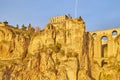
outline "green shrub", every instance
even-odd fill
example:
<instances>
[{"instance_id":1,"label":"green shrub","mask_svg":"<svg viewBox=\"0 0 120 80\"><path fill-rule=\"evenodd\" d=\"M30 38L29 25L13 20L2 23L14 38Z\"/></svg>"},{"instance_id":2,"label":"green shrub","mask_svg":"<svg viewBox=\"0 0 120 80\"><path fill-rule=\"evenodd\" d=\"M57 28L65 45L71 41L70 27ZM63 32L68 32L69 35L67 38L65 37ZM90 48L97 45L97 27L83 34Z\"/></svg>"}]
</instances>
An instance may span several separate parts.
<instances>
[{"instance_id":1,"label":"green shrub","mask_svg":"<svg viewBox=\"0 0 120 80\"><path fill-rule=\"evenodd\" d=\"M60 43L56 43L55 45L50 44L49 47L50 48L55 52L58 53L61 49L61 44Z\"/></svg>"}]
</instances>

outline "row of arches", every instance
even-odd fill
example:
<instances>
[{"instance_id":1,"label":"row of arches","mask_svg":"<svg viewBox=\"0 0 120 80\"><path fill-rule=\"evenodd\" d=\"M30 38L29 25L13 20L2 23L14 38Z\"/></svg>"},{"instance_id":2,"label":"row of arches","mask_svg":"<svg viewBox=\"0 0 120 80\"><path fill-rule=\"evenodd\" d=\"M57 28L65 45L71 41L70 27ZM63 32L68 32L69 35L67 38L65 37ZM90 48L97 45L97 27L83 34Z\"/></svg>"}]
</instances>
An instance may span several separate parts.
<instances>
[{"instance_id":1,"label":"row of arches","mask_svg":"<svg viewBox=\"0 0 120 80\"><path fill-rule=\"evenodd\" d=\"M108 49L108 44L109 46L108 41L108 37L110 41L111 39L112 41L112 38L108 36L110 35L106 34L107 32L106 33L104 32L102 33L100 33L102 34L98 36L99 38L98 39L100 40L101 44L101 57L107 57ZM115 37L118 35L118 32L115 30L112 31L112 36ZM93 38L97 37L97 33L94 33L92 34Z\"/></svg>"},{"instance_id":2,"label":"row of arches","mask_svg":"<svg viewBox=\"0 0 120 80\"><path fill-rule=\"evenodd\" d=\"M115 50L114 43L111 41L114 41L115 37L116 37L120 34L119 30L107 30L105 31L96 32L92 33L92 37L94 38L94 51L95 57L98 57L102 59L104 61L101 61L101 66L104 66L102 65L107 64L107 61L104 60L115 53L113 51Z\"/></svg>"},{"instance_id":3,"label":"row of arches","mask_svg":"<svg viewBox=\"0 0 120 80\"><path fill-rule=\"evenodd\" d=\"M113 31L112 32L112 36L117 36L118 34L119 33L115 30ZM98 35L95 33L93 33L92 36L95 37ZM105 36L104 35L104 37L105 37Z\"/></svg>"}]
</instances>

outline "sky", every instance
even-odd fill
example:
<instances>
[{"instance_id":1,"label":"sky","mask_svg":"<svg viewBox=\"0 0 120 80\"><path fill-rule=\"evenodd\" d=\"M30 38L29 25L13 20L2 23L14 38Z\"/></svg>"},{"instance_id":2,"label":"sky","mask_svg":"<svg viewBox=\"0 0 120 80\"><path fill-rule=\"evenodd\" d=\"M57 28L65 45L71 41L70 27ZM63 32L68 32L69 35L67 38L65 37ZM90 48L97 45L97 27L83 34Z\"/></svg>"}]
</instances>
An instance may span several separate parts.
<instances>
[{"instance_id":1,"label":"sky","mask_svg":"<svg viewBox=\"0 0 120 80\"><path fill-rule=\"evenodd\" d=\"M16 26L17 23L20 27L23 24L27 26L28 24L32 24L34 27L38 27L38 26L43 29L49 21L49 18L56 16L65 15L69 14L73 17L76 17L75 14L75 7L77 10L77 17L78 17L81 16L85 22L86 23L86 27L87 31L91 31L107 29L112 28L120 27L120 0L78 0L78 2L76 5L76 0L0 0L0 22L6 21L6 20L8 21L10 25ZM74 6L78 5L77 6L77 7Z\"/></svg>"}]
</instances>

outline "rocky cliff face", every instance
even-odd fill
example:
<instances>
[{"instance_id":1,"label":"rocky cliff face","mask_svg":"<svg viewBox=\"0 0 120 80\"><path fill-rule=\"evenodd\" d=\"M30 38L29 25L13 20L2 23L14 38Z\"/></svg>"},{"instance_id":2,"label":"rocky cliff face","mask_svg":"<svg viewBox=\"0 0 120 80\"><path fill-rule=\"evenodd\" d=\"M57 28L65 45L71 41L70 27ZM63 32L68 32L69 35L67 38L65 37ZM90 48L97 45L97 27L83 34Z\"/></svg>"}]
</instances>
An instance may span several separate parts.
<instances>
[{"instance_id":1,"label":"rocky cliff face","mask_svg":"<svg viewBox=\"0 0 120 80\"><path fill-rule=\"evenodd\" d=\"M81 18L77 19L69 19L63 22L57 23L48 23L44 30L42 30L35 32L30 32L35 30L24 30L15 28L9 25L4 26L0 26L0 80L112 80L114 79L119 80L119 66L117 62L117 71L116 69L114 70L112 65L114 64L112 62L110 66L104 67L100 67L93 59L93 54L94 56L93 49L93 39L89 32L85 32L85 25L84 21ZM119 36L115 41L117 46L119 46ZM111 71L108 75L107 71L108 72L107 70ZM118 52L119 54L119 50L118 48ZM113 60L115 60L114 57Z\"/></svg>"}]
</instances>

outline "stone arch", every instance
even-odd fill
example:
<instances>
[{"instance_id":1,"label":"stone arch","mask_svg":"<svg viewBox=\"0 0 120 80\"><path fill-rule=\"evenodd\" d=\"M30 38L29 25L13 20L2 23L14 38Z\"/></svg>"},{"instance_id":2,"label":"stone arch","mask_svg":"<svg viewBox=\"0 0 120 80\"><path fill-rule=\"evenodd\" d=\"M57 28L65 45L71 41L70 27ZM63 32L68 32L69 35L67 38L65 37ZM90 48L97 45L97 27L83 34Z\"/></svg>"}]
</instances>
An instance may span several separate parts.
<instances>
[{"instance_id":1,"label":"stone arch","mask_svg":"<svg viewBox=\"0 0 120 80\"><path fill-rule=\"evenodd\" d=\"M120 45L119 47L120 41L120 33L115 39L115 44L117 48L116 49L116 53L118 62L119 60L120 62L120 54L117 53L118 52L120 52Z\"/></svg>"},{"instance_id":2,"label":"stone arch","mask_svg":"<svg viewBox=\"0 0 120 80\"><path fill-rule=\"evenodd\" d=\"M112 31L112 36L117 36L118 34L119 33L115 30Z\"/></svg>"},{"instance_id":3,"label":"stone arch","mask_svg":"<svg viewBox=\"0 0 120 80\"><path fill-rule=\"evenodd\" d=\"M101 56L102 58L107 57L108 53L108 37L106 36L102 36L101 39Z\"/></svg>"},{"instance_id":4,"label":"stone arch","mask_svg":"<svg viewBox=\"0 0 120 80\"><path fill-rule=\"evenodd\" d=\"M106 36L102 36L101 39L103 41L107 41L108 39L108 37Z\"/></svg>"},{"instance_id":5,"label":"stone arch","mask_svg":"<svg viewBox=\"0 0 120 80\"><path fill-rule=\"evenodd\" d=\"M95 33L93 33L92 36L95 37L98 35Z\"/></svg>"}]
</instances>

